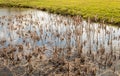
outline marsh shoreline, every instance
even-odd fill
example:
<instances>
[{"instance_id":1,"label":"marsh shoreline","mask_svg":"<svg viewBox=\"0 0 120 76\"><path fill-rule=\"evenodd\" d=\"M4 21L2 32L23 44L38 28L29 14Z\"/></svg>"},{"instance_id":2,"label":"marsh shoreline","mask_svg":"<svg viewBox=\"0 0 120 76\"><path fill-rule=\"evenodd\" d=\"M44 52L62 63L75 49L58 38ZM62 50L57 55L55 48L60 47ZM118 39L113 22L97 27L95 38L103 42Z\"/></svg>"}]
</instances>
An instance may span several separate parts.
<instances>
[{"instance_id":1,"label":"marsh shoreline","mask_svg":"<svg viewBox=\"0 0 120 76\"><path fill-rule=\"evenodd\" d=\"M0 11L0 15L2 15L0 18L1 23L0 24L0 46L1 44L0 53L0 76L5 76L3 75L10 76L32 76L30 75L37 76L41 76L39 75L46 76L78 76L111 76L109 75L115 76L119 76L120 74L120 63L119 65L120 59L119 49L120 43L120 28L117 28L103 24L88 23L85 21L81 22L81 19L78 17L73 18L65 16L58 15L56 14L52 14L45 12L37 10L25 9L27 10L21 9L8 8L6 9L2 8Z\"/></svg>"},{"instance_id":2,"label":"marsh shoreline","mask_svg":"<svg viewBox=\"0 0 120 76\"><path fill-rule=\"evenodd\" d=\"M66 12L58 10L54 10L51 8L41 7L33 6L18 4L4 3L0 3L0 7L7 8L5 7L12 8L22 8L35 9L48 12L54 14L65 16L72 16L70 17L79 16L81 19L85 19L86 21L90 20L90 22L99 23L111 25L111 26L115 26L120 27L120 20L119 22L113 21L111 22L103 18L104 19L100 18L92 17L87 16L89 17L84 17L84 15L78 15L80 14L76 15L78 14L73 14L66 11Z\"/></svg>"}]
</instances>

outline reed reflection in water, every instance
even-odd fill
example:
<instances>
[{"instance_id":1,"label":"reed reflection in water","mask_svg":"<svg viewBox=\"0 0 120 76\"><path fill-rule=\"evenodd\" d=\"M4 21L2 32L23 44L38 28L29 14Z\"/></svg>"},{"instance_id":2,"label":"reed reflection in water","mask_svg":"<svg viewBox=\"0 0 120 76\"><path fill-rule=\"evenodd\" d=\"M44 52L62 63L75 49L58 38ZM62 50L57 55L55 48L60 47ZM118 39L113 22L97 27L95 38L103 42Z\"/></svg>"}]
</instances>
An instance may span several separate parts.
<instances>
[{"instance_id":1,"label":"reed reflection in water","mask_svg":"<svg viewBox=\"0 0 120 76\"><path fill-rule=\"evenodd\" d=\"M54 14L55 15L44 12L36 10L29 10L18 13L12 13L8 15L6 15L0 16L0 60L3 65L9 67L12 72L14 68L19 66L27 68L25 73L23 74L30 74L34 73L34 69L40 72L44 72L43 75L49 75L47 74L53 75L58 73L56 72L62 72L57 69L58 70L53 70L56 68L60 68L64 69L65 75L67 74L71 74L78 75L80 74L84 76L84 74L88 76L93 75L91 76L98 75L104 72L100 70L106 70L110 68L116 64L113 63L119 62L120 58L120 28L118 27L108 26L104 24L99 24L95 23L87 22L83 20L79 17L77 16L73 17L67 16L62 16ZM45 73L46 68L44 64L49 65L48 67L52 67L49 69ZM72 70L76 68L76 71L72 71ZM60 67L60 65L64 66L66 67ZM73 65L71 68L69 66ZM78 69L77 66L80 66ZM81 69L80 68L83 68L83 70ZM115 72L117 75L118 73ZM104 67L105 69L102 68Z\"/></svg>"}]
</instances>

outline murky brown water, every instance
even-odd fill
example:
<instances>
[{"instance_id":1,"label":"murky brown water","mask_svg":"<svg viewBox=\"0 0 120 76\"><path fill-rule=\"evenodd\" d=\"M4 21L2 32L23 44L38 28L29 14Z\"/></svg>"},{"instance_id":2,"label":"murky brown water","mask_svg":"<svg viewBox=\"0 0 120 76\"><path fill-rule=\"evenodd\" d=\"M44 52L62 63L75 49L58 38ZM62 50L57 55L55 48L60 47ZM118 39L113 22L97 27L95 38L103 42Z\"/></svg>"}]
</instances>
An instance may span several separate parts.
<instances>
[{"instance_id":1,"label":"murky brown water","mask_svg":"<svg viewBox=\"0 0 120 76\"><path fill-rule=\"evenodd\" d=\"M4 51L5 47L7 50L7 51L11 51L11 47L15 47L14 60L17 60L16 57L18 54L18 53L20 50L18 46L22 45L22 50L24 53L24 55L30 54L37 48L45 48L45 50L44 52L47 57L51 58L55 49L58 48L64 51L64 53L67 53L67 50L70 49L73 54L74 52L80 48L85 53L91 50L91 51L95 52L102 48L107 52L113 51L118 53L119 55L120 47L120 28L118 27L109 26L104 24L93 23L89 23L85 21L80 21L82 20L78 17L68 17L70 16L65 17L58 15L52 14L45 12L40 11L31 9L27 9L9 8L0 8L0 51ZM24 61L25 57L22 57L21 60ZM60 56L62 56L61 53Z\"/></svg>"}]
</instances>

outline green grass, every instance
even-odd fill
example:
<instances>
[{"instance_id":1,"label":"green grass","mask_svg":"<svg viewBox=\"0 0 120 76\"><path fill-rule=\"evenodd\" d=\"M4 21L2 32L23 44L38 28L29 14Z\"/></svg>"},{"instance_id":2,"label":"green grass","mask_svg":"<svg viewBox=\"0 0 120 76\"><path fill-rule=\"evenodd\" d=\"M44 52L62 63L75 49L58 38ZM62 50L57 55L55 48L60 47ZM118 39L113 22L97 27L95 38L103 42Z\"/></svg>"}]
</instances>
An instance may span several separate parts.
<instances>
[{"instance_id":1,"label":"green grass","mask_svg":"<svg viewBox=\"0 0 120 76\"><path fill-rule=\"evenodd\" d=\"M120 25L120 0L0 0L0 5L3 6L21 7L26 7L35 8L51 12L51 13L55 13L65 15L79 15L86 19L89 17L92 21L100 22L104 20L106 23L117 24L115 25Z\"/></svg>"}]
</instances>

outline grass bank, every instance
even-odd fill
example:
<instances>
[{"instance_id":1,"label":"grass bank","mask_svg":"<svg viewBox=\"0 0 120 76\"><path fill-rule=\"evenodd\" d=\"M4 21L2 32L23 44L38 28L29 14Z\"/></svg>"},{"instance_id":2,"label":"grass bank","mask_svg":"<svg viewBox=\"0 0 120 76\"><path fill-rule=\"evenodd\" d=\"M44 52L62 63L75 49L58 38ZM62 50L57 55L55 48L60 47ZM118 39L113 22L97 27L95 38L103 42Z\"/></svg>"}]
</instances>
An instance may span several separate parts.
<instances>
[{"instance_id":1,"label":"grass bank","mask_svg":"<svg viewBox=\"0 0 120 76\"><path fill-rule=\"evenodd\" d=\"M118 25L120 26L120 0L0 0L0 6L3 6L18 7L35 8L46 11L53 13L55 13L65 15L79 15L86 19L89 17L92 21L99 22L103 22Z\"/></svg>"}]
</instances>

